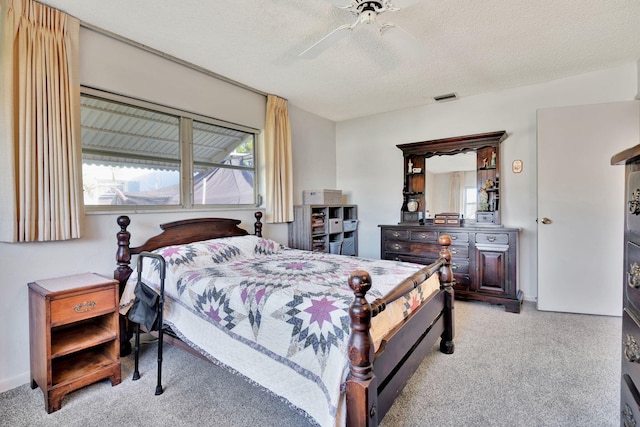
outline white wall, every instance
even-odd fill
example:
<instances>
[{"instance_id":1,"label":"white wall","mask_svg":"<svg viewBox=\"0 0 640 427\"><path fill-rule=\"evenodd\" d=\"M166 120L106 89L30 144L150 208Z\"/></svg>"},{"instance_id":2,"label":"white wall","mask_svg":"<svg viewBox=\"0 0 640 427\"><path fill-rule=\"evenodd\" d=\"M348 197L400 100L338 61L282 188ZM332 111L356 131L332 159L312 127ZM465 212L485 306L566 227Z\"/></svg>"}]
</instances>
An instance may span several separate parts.
<instances>
[{"instance_id":1,"label":"white wall","mask_svg":"<svg viewBox=\"0 0 640 427\"><path fill-rule=\"evenodd\" d=\"M292 123L292 147L294 187L294 204L302 204L302 195L304 190L329 189L337 189L336 182L335 122L321 118L289 104L289 116Z\"/></svg>"},{"instance_id":2,"label":"white wall","mask_svg":"<svg viewBox=\"0 0 640 427\"><path fill-rule=\"evenodd\" d=\"M519 254L519 284L527 300L535 300L537 294L536 185L536 110L542 108L632 100L637 93L638 75L636 62L614 68L535 85L465 98L451 102L436 104L337 123L336 136L338 187L353 192L353 202L359 205L359 255L378 259L380 255L380 241L379 224L394 224L399 221L403 180L402 153L395 145L405 143L495 131L506 130L509 136L501 145L501 184L502 222L505 226L521 228ZM510 169L512 160L521 159L524 165L522 174L513 174ZM599 150L607 159L613 154L599 146L590 146L586 150Z\"/></svg>"},{"instance_id":3,"label":"white wall","mask_svg":"<svg viewBox=\"0 0 640 427\"><path fill-rule=\"evenodd\" d=\"M202 114L263 130L266 105L266 97L227 83L86 29L81 29L81 76L82 84ZM89 271L111 276L115 268L116 234L119 229L116 223L117 214L91 214L86 216L83 237L75 241L17 244L0 243L0 269L2 273L0 311L0 392L29 382L29 345L27 283L37 280ZM296 179L294 190L300 202L302 190L310 188L334 188L336 179L335 123L290 106L290 111ZM242 227L252 232L255 208L246 210L169 212L165 213L129 213L131 220L132 245L139 245L147 238L160 232L158 224L186 218L211 216L236 218L242 221ZM281 243L287 243L287 225L266 223L263 230L265 235Z\"/></svg>"}]
</instances>

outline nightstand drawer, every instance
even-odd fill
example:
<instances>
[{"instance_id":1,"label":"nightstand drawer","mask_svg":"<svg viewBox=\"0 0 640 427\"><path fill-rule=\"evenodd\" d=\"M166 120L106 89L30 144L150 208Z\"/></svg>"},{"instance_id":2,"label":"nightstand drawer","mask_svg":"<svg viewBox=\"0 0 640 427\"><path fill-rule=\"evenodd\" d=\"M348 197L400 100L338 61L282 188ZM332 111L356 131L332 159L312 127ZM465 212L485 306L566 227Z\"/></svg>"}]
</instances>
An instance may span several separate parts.
<instances>
[{"instance_id":1,"label":"nightstand drawer","mask_svg":"<svg viewBox=\"0 0 640 427\"><path fill-rule=\"evenodd\" d=\"M111 288L58 299L51 300L51 326L57 326L82 320L90 318L115 311L116 307L116 303L115 287Z\"/></svg>"}]
</instances>

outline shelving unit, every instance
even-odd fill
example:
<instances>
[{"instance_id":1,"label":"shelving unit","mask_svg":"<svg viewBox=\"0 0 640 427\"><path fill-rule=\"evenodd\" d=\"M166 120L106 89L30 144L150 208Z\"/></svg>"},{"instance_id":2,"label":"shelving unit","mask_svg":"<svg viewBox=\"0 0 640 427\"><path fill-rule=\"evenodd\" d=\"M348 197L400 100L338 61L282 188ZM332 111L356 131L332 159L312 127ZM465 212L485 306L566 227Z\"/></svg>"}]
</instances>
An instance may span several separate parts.
<instances>
[{"instance_id":1,"label":"shelving unit","mask_svg":"<svg viewBox=\"0 0 640 427\"><path fill-rule=\"evenodd\" d=\"M113 386L121 382L118 301L118 281L90 273L77 275L45 280L29 283L31 388L40 387L44 394L45 408L49 414L60 409L62 398L68 393L105 378L109 378Z\"/></svg>"},{"instance_id":2,"label":"shelving unit","mask_svg":"<svg viewBox=\"0 0 640 427\"><path fill-rule=\"evenodd\" d=\"M289 224L289 247L317 252L333 253L345 255L357 255L357 205L296 205L294 209L294 221Z\"/></svg>"},{"instance_id":3,"label":"shelving unit","mask_svg":"<svg viewBox=\"0 0 640 427\"><path fill-rule=\"evenodd\" d=\"M499 185L499 144L493 146L481 148L477 150L477 160L478 164L477 171L478 205L476 216L476 223L495 224L500 224ZM480 196L484 190L487 195L487 202L485 207L480 201Z\"/></svg>"}]
</instances>

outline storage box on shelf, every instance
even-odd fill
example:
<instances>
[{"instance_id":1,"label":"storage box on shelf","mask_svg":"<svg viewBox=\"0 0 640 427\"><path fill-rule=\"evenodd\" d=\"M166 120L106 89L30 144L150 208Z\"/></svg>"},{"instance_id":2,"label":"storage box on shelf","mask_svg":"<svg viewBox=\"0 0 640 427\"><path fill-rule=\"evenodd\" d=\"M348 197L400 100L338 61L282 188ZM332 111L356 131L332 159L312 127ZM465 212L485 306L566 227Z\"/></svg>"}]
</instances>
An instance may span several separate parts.
<instances>
[{"instance_id":1,"label":"storage box on shelf","mask_svg":"<svg viewBox=\"0 0 640 427\"><path fill-rule=\"evenodd\" d=\"M342 204L342 190L328 190L307 190L303 191L303 204L308 205L337 205Z\"/></svg>"},{"instance_id":2,"label":"storage box on shelf","mask_svg":"<svg viewBox=\"0 0 640 427\"><path fill-rule=\"evenodd\" d=\"M289 224L289 237L288 246L294 248L313 251L347 255L357 255L357 205L308 205L294 205L294 221Z\"/></svg>"}]
</instances>

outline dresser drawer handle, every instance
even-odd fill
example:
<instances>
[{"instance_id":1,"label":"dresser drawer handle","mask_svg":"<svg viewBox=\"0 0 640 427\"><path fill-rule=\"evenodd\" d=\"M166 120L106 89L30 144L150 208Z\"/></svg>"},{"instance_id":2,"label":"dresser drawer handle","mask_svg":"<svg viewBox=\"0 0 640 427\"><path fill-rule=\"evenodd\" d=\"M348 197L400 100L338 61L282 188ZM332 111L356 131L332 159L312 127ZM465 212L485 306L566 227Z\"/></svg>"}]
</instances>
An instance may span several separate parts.
<instances>
[{"instance_id":1,"label":"dresser drawer handle","mask_svg":"<svg viewBox=\"0 0 640 427\"><path fill-rule=\"evenodd\" d=\"M77 305L73 307L74 311L79 313L88 312L92 310L96 307L97 303L92 301L88 302L84 302Z\"/></svg>"},{"instance_id":2,"label":"dresser drawer handle","mask_svg":"<svg viewBox=\"0 0 640 427\"><path fill-rule=\"evenodd\" d=\"M456 235L451 235L449 236L451 240L457 240L458 236Z\"/></svg>"},{"instance_id":3,"label":"dresser drawer handle","mask_svg":"<svg viewBox=\"0 0 640 427\"><path fill-rule=\"evenodd\" d=\"M420 239L426 239L428 238L428 234L424 233L421 233L419 236Z\"/></svg>"},{"instance_id":4,"label":"dresser drawer handle","mask_svg":"<svg viewBox=\"0 0 640 427\"><path fill-rule=\"evenodd\" d=\"M400 234L399 232L394 232L393 231L392 236L397 238L398 236L399 238Z\"/></svg>"},{"instance_id":5,"label":"dresser drawer handle","mask_svg":"<svg viewBox=\"0 0 640 427\"><path fill-rule=\"evenodd\" d=\"M489 242L493 242L495 241L497 237L493 235L490 235L486 236L486 238Z\"/></svg>"},{"instance_id":6,"label":"dresser drawer handle","mask_svg":"<svg viewBox=\"0 0 640 427\"><path fill-rule=\"evenodd\" d=\"M454 271L458 269L460 267L457 264L453 263L450 264L451 270L453 270Z\"/></svg>"},{"instance_id":7,"label":"dresser drawer handle","mask_svg":"<svg viewBox=\"0 0 640 427\"><path fill-rule=\"evenodd\" d=\"M622 410L622 414L625 420L624 424L623 424L625 427L630 426L636 426L635 420L633 414L631 407L625 402L625 406L623 412Z\"/></svg>"},{"instance_id":8,"label":"dresser drawer handle","mask_svg":"<svg viewBox=\"0 0 640 427\"><path fill-rule=\"evenodd\" d=\"M401 249L401 245L396 243L396 244L393 245L393 249L397 250Z\"/></svg>"},{"instance_id":9,"label":"dresser drawer handle","mask_svg":"<svg viewBox=\"0 0 640 427\"><path fill-rule=\"evenodd\" d=\"M637 342L633 336L629 334L626 334L626 339L624 345L625 349L624 353L626 358L631 362L640 362L640 348Z\"/></svg>"},{"instance_id":10,"label":"dresser drawer handle","mask_svg":"<svg viewBox=\"0 0 640 427\"><path fill-rule=\"evenodd\" d=\"M457 254L458 252L456 248L450 248L450 250L449 250L451 254Z\"/></svg>"},{"instance_id":11,"label":"dresser drawer handle","mask_svg":"<svg viewBox=\"0 0 640 427\"><path fill-rule=\"evenodd\" d=\"M629 205L629 213L636 215L640 215L640 189L636 189L632 194L631 199L628 203Z\"/></svg>"},{"instance_id":12,"label":"dresser drawer handle","mask_svg":"<svg viewBox=\"0 0 640 427\"><path fill-rule=\"evenodd\" d=\"M630 270L627 274L627 279L629 287L638 288L640 287L640 267L637 263L633 263L630 268Z\"/></svg>"}]
</instances>

